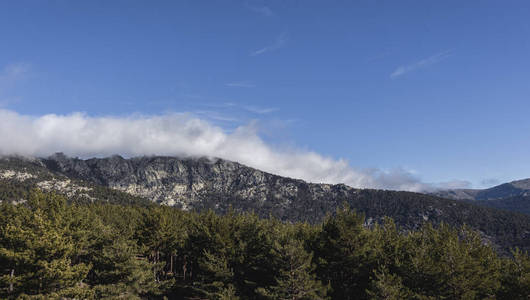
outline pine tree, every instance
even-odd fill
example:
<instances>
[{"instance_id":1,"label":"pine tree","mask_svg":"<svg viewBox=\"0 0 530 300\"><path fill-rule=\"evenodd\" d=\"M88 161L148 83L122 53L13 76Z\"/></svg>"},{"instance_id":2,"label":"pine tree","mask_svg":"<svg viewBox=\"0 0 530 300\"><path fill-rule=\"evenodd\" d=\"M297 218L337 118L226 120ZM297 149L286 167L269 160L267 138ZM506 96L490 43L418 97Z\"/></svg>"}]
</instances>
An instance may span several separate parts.
<instances>
[{"instance_id":1,"label":"pine tree","mask_svg":"<svg viewBox=\"0 0 530 300\"><path fill-rule=\"evenodd\" d=\"M151 270L151 264L147 261L138 256L140 252L137 246L130 241L118 238L103 249L100 256L94 258L97 268L94 273L98 283L94 287L97 298L109 298L124 297L130 299L139 299L143 295L156 294L158 291L154 276Z\"/></svg>"},{"instance_id":2,"label":"pine tree","mask_svg":"<svg viewBox=\"0 0 530 300\"><path fill-rule=\"evenodd\" d=\"M139 225L136 232L135 237L139 243L145 250L145 255L152 264L152 268L157 282L163 282L167 285L175 276L177 272L176 260L177 256L181 254L185 238L187 234L183 226L184 221L181 217L182 213L176 214L171 212L176 212L175 208L155 207L144 211Z\"/></svg>"},{"instance_id":3,"label":"pine tree","mask_svg":"<svg viewBox=\"0 0 530 300\"><path fill-rule=\"evenodd\" d=\"M403 285L402 278L395 274L391 274L386 267L387 266L382 266L379 270L374 273L375 277L374 280L372 280L370 288L367 290L368 298L372 300L393 300L410 299L412 294L410 290Z\"/></svg>"},{"instance_id":4,"label":"pine tree","mask_svg":"<svg viewBox=\"0 0 530 300\"><path fill-rule=\"evenodd\" d=\"M498 294L498 299L526 299L526 300L530 299L530 256L517 248L512 252L513 258L507 258L503 259L503 270L501 280L502 286Z\"/></svg>"},{"instance_id":5,"label":"pine tree","mask_svg":"<svg viewBox=\"0 0 530 300\"><path fill-rule=\"evenodd\" d=\"M304 249L302 241L285 237L282 241L275 242L273 249L276 261L275 265L279 267L279 272L275 279L277 284L264 288L258 288L257 292L268 299L287 300L312 299L327 299L328 286L324 286L321 282L317 280L314 272L315 268L312 264L312 254L307 253Z\"/></svg>"},{"instance_id":6,"label":"pine tree","mask_svg":"<svg viewBox=\"0 0 530 300\"><path fill-rule=\"evenodd\" d=\"M478 233L471 231L466 228L459 230L454 229L444 224L435 229L430 223L417 232L411 232L408 236L411 242L404 251L410 253L410 260L402 265L401 274L407 287L419 295L435 297L442 297L452 299L478 299L493 298L499 286L500 278L500 261L492 248L484 245Z\"/></svg>"},{"instance_id":7,"label":"pine tree","mask_svg":"<svg viewBox=\"0 0 530 300\"><path fill-rule=\"evenodd\" d=\"M369 287L370 281L370 277L378 265L377 256L379 252L378 246L378 242L373 232L363 227L364 223L364 217L359 215L347 207L338 210L335 216L327 218L322 225L321 231L314 243L317 267L317 271L322 281L331 284L332 290L331 296L335 299L363 299L365 296L365 290Z\"/></svg>"},{"instance_id":8,"label":"pine tree","mask_svg":"<svg viewBox=\"0 0 530 300\"><path fill-rule=\"evenodd\" d=\"M200 282L199 286L196 290L205 296L209 299L226 300L236 300L240 298L236 294L236 290L233 284L234 273L228 265L228 262L226 258L222 256L215 255L207 251L204 252L204 257L200 264L201 269L204 271L204 279Z\"/></svg>"},{"instance_id":9,"label":"pine tree","mask_svg":"<svg viewBox=\"0 0 530 300\"><path fill-rule=\"evenodd\" d=\"M42 294L47 295L68 289L71 295L76 289L83 285L82 281L90 270L90 265L74 260L78 251L72 232L72 228L65 226L68 222L69 209L66 205L66 200L54 194L45 194L35 190L30 196L27 206L17 206L8 223L4 223L0 231L0 261L10 270L9 274L1 277L0 283L8 285L7 295L16 295L23 292L27 294Z\"/></svg>"}]
</instances>

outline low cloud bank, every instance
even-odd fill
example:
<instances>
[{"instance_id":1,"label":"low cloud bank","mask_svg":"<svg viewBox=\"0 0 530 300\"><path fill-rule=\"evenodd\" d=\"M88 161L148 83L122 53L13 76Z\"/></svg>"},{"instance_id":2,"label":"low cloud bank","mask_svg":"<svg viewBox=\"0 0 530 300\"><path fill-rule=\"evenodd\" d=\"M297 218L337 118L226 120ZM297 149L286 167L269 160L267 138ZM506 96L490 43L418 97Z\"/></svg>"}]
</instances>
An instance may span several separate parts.
<instances>
[{"instance_id":1,"label":"low cloud bank","mask_svg":"<svg viewBox=\"0 0 530 300\"><path fill-rule=\"evenodd\" d=\"M0 110L0 154L7 155L14 154L45 157L57 152L62 152L70 156L87 157L100 157L118 154L128 157L146 155L191 156L202 156L217 157L234 161L265 171L276 174L318 183L342 183L359 188L374 188L400 190L419 191L430 189L429 185L422 183L410 173L400 169L385 172L377 169L364 170L353 168L347 161L323 156L315 152L291 149L277 149L264 142L252 125L239 127L234 132L228 133L221 128L188 114L170 114L151 116L135 115L124 117L93 117L78 113L63 115L52 114L36 117L23 115L7 110Z\"/></svg>"}]
</instances>

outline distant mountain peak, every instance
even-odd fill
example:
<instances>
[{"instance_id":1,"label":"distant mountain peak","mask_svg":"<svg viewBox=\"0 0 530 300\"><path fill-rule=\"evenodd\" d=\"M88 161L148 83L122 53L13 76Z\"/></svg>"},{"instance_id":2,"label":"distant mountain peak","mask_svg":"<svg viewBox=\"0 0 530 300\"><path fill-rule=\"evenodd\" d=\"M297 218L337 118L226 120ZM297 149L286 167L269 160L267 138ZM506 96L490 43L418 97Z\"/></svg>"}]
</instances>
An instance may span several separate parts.
<instances>
[{"instance_id":1,"label":"distant mountain peak","mask_svg":"<svg viewBox=\"0 0 530 300\"><path fill-rule=\"evenodd\" d=\"M525 179L519 180L518 180L510 182L510 184L517 188L524 190L530 190L530 178Z\"/></svg>"},{"instance_id":2,"label":"distant mountain peak","mask_svg":"<svg viewBox=\"0 0 530 300\"><path fill-rule=\"evenodd\" d=\"M505 183L486 189L459 189L439 190L431 194L441 197L450 199L476 201L481 205L530 214L530 178L518 180L507 183Z\"/></svg>"}]
</instances>

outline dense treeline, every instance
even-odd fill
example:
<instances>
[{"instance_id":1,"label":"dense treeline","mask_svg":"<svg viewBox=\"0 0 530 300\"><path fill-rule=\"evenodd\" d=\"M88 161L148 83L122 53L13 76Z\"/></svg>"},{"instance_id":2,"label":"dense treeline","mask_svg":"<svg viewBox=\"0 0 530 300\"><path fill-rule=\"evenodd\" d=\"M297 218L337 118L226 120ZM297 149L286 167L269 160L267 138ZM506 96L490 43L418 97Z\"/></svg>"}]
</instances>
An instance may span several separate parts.
<instances>
[{"instance_id":1,"label":"dense treeline","mask_svg":"<svg viewBox=\"0 0 530 300\"><path fill-rule=\"evenodd\" d=\"M287 224L274 219L262 219L253 214L238 214L231 212L221 217L212 212L192 213L162 206L124 206L109 204L68 204L62 196L34 191L28 195L27 202L16 205L4 203L0 206L0 299L56 298L97 299L107 298L182 299L486 299L528 299L530 288L530 257L515 249L511 257L499 257L493 249L483 243L479 234L464 227L456 229L443 224L435 228L427 223L416 231L402 233L390 218L383 223L366 229L364 218L348 208L342 209L316 226L305 223Z\"/></svg>"},{"instance_id":2,"label":"dense treeline","mask_svg":"<svg viewBox=\"0 0 530 300\"><path fill-rule=\"evenodd\" d=\"M491 200L473 201L472 203L504 210L518 212L530 215L530 196L526 195L527 196L515 196L506 198Z\"/></svg>"}]
</instances>

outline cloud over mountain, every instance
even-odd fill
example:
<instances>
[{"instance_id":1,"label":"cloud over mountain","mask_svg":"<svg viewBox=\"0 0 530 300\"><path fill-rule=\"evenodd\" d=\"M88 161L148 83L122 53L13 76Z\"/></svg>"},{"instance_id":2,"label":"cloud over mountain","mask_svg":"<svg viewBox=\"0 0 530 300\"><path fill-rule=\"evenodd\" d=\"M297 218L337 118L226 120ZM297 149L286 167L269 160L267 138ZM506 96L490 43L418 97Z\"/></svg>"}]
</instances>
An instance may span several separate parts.
<instances>
[{"instance_id":1,"label":"cloud over mountain","mask_svg":"<svg viewBox=\"0 0 530 300\"><path fill-rule=\"evenodd\" d=\"M228 132L217 126L186 113L177 113L149 116L142 115L95 117L80 113L65 115L52 114L36 117L24 115L8 110L0 110L0 154L5 155L14 154L36 156L47 156L59 151L71 156L88 157L99 157L119 154L127 157L147 155L194 156L217 157L235 161L265 171L284 176L320 183L343 183L355 187L419 191L429 188L410 173L399 168L388 172L376 169L364 170L353 168L346 160L327 157L314 152L295 149L280 149L267 144L258 134L257 130L252 124L239 127L234 132Z\"/></svg>"}]
</instances>

